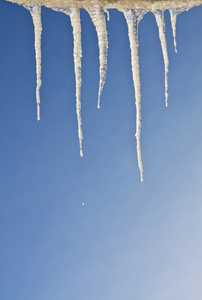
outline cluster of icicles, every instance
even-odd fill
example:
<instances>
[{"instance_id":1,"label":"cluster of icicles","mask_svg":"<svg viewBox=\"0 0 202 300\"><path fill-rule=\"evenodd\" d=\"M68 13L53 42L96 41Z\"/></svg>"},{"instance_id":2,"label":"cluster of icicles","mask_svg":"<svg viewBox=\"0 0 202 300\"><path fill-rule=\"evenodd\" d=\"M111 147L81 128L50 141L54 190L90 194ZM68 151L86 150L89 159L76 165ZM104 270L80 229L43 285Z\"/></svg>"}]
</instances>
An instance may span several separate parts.
<instances>
[{"instance_id":1,"label":"cluster of icicles","mask_svg":"<svg viewBox=\"0 0 202 300\"><path fill-rule=\"evenodd\" d=\"M123 9L122 11L125 17L127 23L131 52L131 56L132 72L135 92L136 114L136 132L138 164L140 172L141 181L143 181L143 168L141 154L140 136L141 128L141 96L140 85L139 66L138 43L138 25L143 16L149 11L147 10ZM82 55L81 38L80 8L69 8L55 7L53 10L64 13L70 17L71 23L73 29L74 47L74 64L76 84L76 109L78 124L78 132L80 147L80 155L83 156L82 145L82 141L83 137L82 132L81 109L81 59ZM96 29L98 39L100 68L100 77L98 97L98 108L100 108L100 99L103 88L105 82L107 66L107 56L108 42L106 24L104 12L109 12L97 6L90 6L87 10ZM40 120L40 97L41 75L41 34L42 30L41 15L41 6L38 4L32 5L23 4L24 7L30 11L33 20L35 35L36 68L37 78L36 96L37 108L37 119ZM164 10L156 10L154 13L159 32L159 36L163 54L165 70L165 103L168 107L168 68L169 64L165 32L164 14ZM177 53L176 40L176 22L178 14L190 8L189 6L180 8L170 9L170 14L174 40L175 50Z\"/></svg>"}]
</instances>

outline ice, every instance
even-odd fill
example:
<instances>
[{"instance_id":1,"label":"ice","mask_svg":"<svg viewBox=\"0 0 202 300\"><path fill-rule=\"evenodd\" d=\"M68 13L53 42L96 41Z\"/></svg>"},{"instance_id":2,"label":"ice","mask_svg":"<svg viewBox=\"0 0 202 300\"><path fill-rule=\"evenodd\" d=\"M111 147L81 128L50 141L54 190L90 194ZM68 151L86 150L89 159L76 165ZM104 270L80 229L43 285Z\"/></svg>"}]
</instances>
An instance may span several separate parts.
<instances>
[{"instance_id":1,"label":"ice","mask_svg":"<svg viewBox=\"0 0 202 300\"><path fill-rule=\"evenodd\" d=\"M168 107L168 72L169 62L167 50L167 46L165 32L164 11L168 9L170 13L175 49L177 53L176 32L176 25L177 17L181 12L186 11L195 6L202 5L202 0L122 0L115 1L107 0L30 0L6 0L21 5L30 11L34 23L35 39L36 66L37 82L36 91L37 113L37 119L40 120L40 98L41 76L41 34L42 30L41 17L41 6L43 5L51 9L64 13L70 17L72 28L73 26L74 50L74 62L76 85L76 109L78 124L78 132L80 147L80 155L83 156L82 145L83 136L82 133L81 108L81 59L82 55L81 40L80 8L85 9L89 14L97 32L99 51L99 59L100 65L99 70L100 76L98 96L98 108L100 108L100 99L106 77L107 63L108 39L107 35L106 22L104 12L107 14L107 18L109 21L109 14L108 9L117 9L123 12L128 26L128 30L131 52L131 59L133 79L135 91L136 117L136 131L138 166L139 166L141 181L143 181L143 170L140 139L141 129L141 98L138 49L138 25L143 16L146 12L150 11L154 14L158 28L164 62L165 74L165 102Z\"/></svg>"},{"instance_id":2,"label":"ice","mask_svg":"<svg viewBox=\"0 0 202 300\"><path fill-rule=\"evenodd\" d=\"M187 6L194 7L202 4L202 0L5 0L7 1L19 4L25 3L29 5L39 4L50 8L59 7L67 8L72 7L87 9L90 5L96 5L104 9L116 9L120 10L127 9L134 9L139 10L146 9L153 12L156 10L163 10L174 8L178 8Z\"/></svg>"},{"instance_id":3,"label":"ice","mask_svg":"<svg viewBox=\"0 0 202 300\"><path fill-rule=\"evenodd\" d=\"M74 66L75 70L76 88L76 109L78 125L78 132L80 147L80 154L81 158L83 156L82 143L83 137L82 130L81 109L81 85L82 81L81 76L81 59L82 55L81 38L81 31L80 14L80 10L77 8L71 8L67 9L55 7L54 10L65 13L66 15L70 16L70 19L73 30L74 46Z\"/></svg>"},{"instance_id":4,"label":"ice","mask_svg":"<svg viewBox=\"0 0 202 300\"><path fill-rule=\"evenodd\" d=\"M184 7L172 9L169 10L170 14L172 28L174 41L175 52L177 53L177 49L176 36L176 28L177 16L182 12L187 11L191 8L189 6L185 6L187 7Z\"/></svg>"},{"instance_id":5,"label":"ice","mask_svg":"<svg viewBox=\"0 0 202 300\"><path fill-rule=\"evenodd\" d=\"M103 88L105 82L107 67L107 56L108 42L106 24L105 16L103 10L97 7L93 6L91 6L88 10L88 12L94 25L95 26L98 38L99 51L100 71L99 69L100 75L99 89L98 96L98 108L100 108L100 99Z\"/></svg>"},{"instance_id":6,"label":"ice","mask_svg":"<svg viewBox=\"0 0 202 300\"><path fill-rule=\"evenodd\" d=\"M110 19L109 12L107 9L104 9L104 11L107 15L107 21L111 20Z\"/></svg>"},{"instance_id":7,"label":"ice","mask_svg":"<svg viewBox=\"0 0 202 300\"><path fill-rule=\"evenodd\" d=\"M143 181L143 167L141 155L140 132L141 134L141 96L140 83L139 64L138 45L139 47L138 38L138 25L143 16L147 11L143 10L139 11L133 10L123 10L124 15L127 23L129 39L131 51L131 58L132 70L134 86L135 90L136 108L136 134L135 134L137 142L137 150L138 164L140 172L141 181Z\"/></svg>"},{"instance_id":8,"label":"ice","mask_svg":"<svg viewBox=\"0 0 202 300\"><path fill-rule=\"evenodd\" d=\"M41 15L41 6L37 4L33 6L25 5L24 3L24 7L30 11L33 21L34 26L35 40L35 45L36 65L36 69L37 81L36 92L37 112L37 120L40 121L40 96L41 78L41 34L42 30Z\"/></svg>"},{"instance_id":9,"label":"ice","mask_svg":"<svg viewBox=\"0 0 202 300\"><path fill-rule=\"evenodd\" d=\"M165 26L164 15L164 11L160 10L157 10L155 13L156 22L159 30L159 36L161 44L163 56L164 61L165 73L165 100L166 108L168 105L168 72L169 62L167 50L167 46L165 32Z\"/></svg>"}]
</instances>

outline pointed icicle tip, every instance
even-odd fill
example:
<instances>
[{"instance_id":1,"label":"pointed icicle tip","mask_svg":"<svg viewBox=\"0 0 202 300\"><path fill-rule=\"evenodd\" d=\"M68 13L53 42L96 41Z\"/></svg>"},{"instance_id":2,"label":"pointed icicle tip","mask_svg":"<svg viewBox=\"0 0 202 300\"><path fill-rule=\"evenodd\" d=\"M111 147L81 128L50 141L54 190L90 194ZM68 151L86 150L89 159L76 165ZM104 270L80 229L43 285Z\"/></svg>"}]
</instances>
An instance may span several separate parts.
<instances>
[{"instance_id":1,"label":"pointed icicle tip","mask_svg":"<svg viewBox=\"0 0 202 300\"><path fill-rule=\"evenodd\" d=\"M40 105L41 104L37 103L37 121L40 122Z\"/></svg>"},{"instance_id":2,"label":"pointed icicle tip","mask_svg":"<svg viewBox=\"0 0 202 300\"><path fill-rule=\"evenodd\" d=\"M141 175L141 182L143 182L143 174L142 171L140 177Z\"/></svg>"}]
</instances>

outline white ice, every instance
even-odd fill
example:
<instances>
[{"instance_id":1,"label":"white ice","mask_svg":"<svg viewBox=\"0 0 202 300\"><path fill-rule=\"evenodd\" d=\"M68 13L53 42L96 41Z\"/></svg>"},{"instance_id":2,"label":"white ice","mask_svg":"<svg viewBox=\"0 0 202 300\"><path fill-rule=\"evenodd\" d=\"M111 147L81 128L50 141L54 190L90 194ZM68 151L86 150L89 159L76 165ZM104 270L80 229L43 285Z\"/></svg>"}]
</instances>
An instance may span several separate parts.
<instances>
[{"instance_id":1,"label":"white ice","mask_svg":"<svg viewBox=\"0 0 202 300\"><path fill-rule=\"evenodd\" d=\"M110 19L109 12L105 7L104 11L107 15L107 21L111 20Z\"/></svg>"},{"instance_id":2,"label":"white ice","mask_svg":"<svg viewBox=\"0 0 202 300\"><path fill-rule=\"evenodd\" d=\"M164 61L165 73L165 100L166 108L168 105L168 72L169 62L167 50L167 46L165 32L165 26L164 15L164 11L160 10L157 10L155 13L156 22L159 30L159 37L160 39L163 56Z\"/></svg>"},{"instance_id":3,"label":"white ice","mask_svg":"<svg viewBox=\"0 0 202 300\"><path fill-rule=\"evenodd\" d=\"M99 51L100 71L99 69L100 75L99 89L98 96L98 108L100 108L100 99L106 77L107 65L107 56L108 42L106 24L105 16L103 10L97 7L91 6L88 10L88 12L94 25L95 26L98 38Z\"/></svg>"},{"instance_id":4,"label":"white ice","mask_svg":"<svg viewBox=\"0 0 202 300\"><path fill-rule=\"evenodd\" d=\"M24 3L24 7L30 11L33 21L34 26L35 40L35 45L36 65L36 69L37 81L36 92L37 112L37 120L40 121L40 96L41 78L41 34L42 30L41 15L41 6L37 4L33 6L25 5Z\"/></svg>"},{"instance_id":5,"label":"white ice","mask_svg":"<svg viewBox=\"0 0 202 300\"><path fill-rule=\"evenodd\" d=\"M82 54L81 41L80 9L82 8L88 11L92 21L95 26L98 38L100 69L99 67L100 77L98 99L98 109L100 106L100 99L103 88L105 82L107 66L107 58L108 42L106 24L104 13L105 11L109 20L109 14L107 9L117 9L123 12L128 26L128 30L131 52L131 58L133 79L135 91L136 115L136 133L138 165L140 170L141 180L143 182L143 168L141 154L140 136L141 130L141 101L140 80L139 67L138 44L138 25L140 20L147 11L154 13L159 32L160 41L163 54L165 73L165 102L168 107L168 70L169 64L165 32L164 12L167 8L170 12L175 50L177 53L176 34L176 23L178 14L195 6L202 5L202 0L125 0L119 0L115 1L107 0L34 0L6 0L21 5L30 11L34 23L35 39L36 66L37 80L36 92L37 112L37 119L40 120L40 98L41 76L41 34L42 30L41 17L41 5L45 6L64 13L70 16L71 24L73 28L74 46L74 63L76 83L76 109L78 124L78 131L80 147L80 155L83 156L82 145L83 136L82 133L81 108L81 58Z\"/></svg>"},{"instance_id":6,"label":"white ice","mask_svg":"<svg viewBox=\"0 0 202 300\"><path fill-rule=\"evenodd\" d=\"M76 88L76 109L78 125L78 132L80 147L80 156L83 156L83 152L82 147L83 149L82 143L83 137L82 130L81 109L81 85L82 81L81 76L81 59L82 55L81 38L81 31L80 14L80 10L77 8L72 8L66 9L56 7L58 8L54 8L54 10L65 13L66 15L70 16L70 19L73 30L74 46L74 66L75 70Z\"/></svg>"},{"instance_id":7,"label":"white ice","mask_svg":"<svg viewBox=\"0 0 202 300\"><path fill-rule=\"evenodd\" d=\"M131 58L132 70L134 86L135 90L136 108L136 134L135 134L137 142L137 153L139 170L140 170L141 181L143 181L143 167L141 155L140 132L141 134L141 96L140 83L139 64L138 45L139 47L138 38L138 25L143 16L147 11L143 10L139 11L133 10L123 10L124 15L127 23L129 39L131 51Z\"/></svg>"},{"instance_id":8,"label":"white ice","mask_svg":"<svg viewBox=\"0 0 202 300\"><path fill-rule=\"evenodd\" d=\"M175 52L177 53L177 49L176 36L176 27L177 17L181 12L188 11L190 7L189 6L185 6L187 7L184 7L172 9L169 10L170 14L172 29L174 41Z\"/></svg>"}]
</instances>

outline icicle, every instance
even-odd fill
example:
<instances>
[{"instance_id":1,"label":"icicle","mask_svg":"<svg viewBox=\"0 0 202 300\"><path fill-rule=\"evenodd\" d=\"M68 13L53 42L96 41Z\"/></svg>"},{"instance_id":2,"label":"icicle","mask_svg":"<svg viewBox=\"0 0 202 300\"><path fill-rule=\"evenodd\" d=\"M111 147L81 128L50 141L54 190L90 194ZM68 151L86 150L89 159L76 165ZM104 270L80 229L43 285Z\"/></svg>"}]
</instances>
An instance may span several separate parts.
<instances>
[{"instance_id":1,"label":"icicle","mask_svg":"<svg viewBox=\"0 0 202 300\"><path fill-rule=\"evenodd\" d=\"M167 46L165 32L165 28L164 13L162 10L158 10L155 12L155 16L157 24L159 31L159 36L161 44L163 54L165 70L165 98L166 108L168 105L168 73L169 61L167 51Z\"/></svg>"},{"instance_id":2,"label":"icicle","mask_svg":"<svg viewBox=\"0 0 202 300\"><path fill-rule=\"evenodd\" d=\"M176 36L176 26L177 16L182 12L189 10L190 7L188 6L180 8L172 9L169 10L170 14L172 28L174 41L175 52L177 53L177 49Z\"/></svg>"},{"instance_id":3,"label":"icicle","mask_svg":"<svg viewBox=\"0 0 202 300\"><path fill-rule=\"evenodd\" d=\"M97 107L100 108L100 99L103 88L105 82L107 66L107 56L108 42L106 24L105 17L102 9L99 8L94 6L91 6L88 10L88 12L94 25L95 26L98 38L99 51L100 71L99 93L98 94L98 103Z\"/></svg>"},{"instance_id":4,"label":"icicle","mask_svg":"<svg viewBox=\"0 0 202 300\"><path fill-rule=\"evenodd\" d=\"M65 13L65 14L70 16L70 19L73 30L74 46L74 66L75 70L76 88L76 109L78 124L78 132L80 147L80 154L81 158L83 156L82 143L83 136L82 134L82 130L81 109L81 85L82 81L81 76L81 59L82 55L81 40L81 31L80 14L80 10L77 8L71 8L67 9L61 8L54 8L54 10Z\"/></svg>"},{"instance_id":5,"label":"icicle","mask_svg":"<svg viewBox=\"0 0 202 300\"><path fill-rule=\"evenodd\" d=\"M41 15L41 6L37 4L33 6L25 5L24 3L24 7L30 11L33 21L34 26L35 38L35 45L36 65L37 83L36 92L37 112L37 120L40 121L40 96L41 78L41 34L42 30Z\"/></svg>"},{"instance_id":6,"label":"icicle","mask_svg":"<svg viewBox=\"0 0 202 300\"><path fill-rule=\"evenodd\" d=\"M104 11L107 15L107 21L109 21L110 20L109 13L108 9L105 8Z\"/></svg>"},{"instance_id":7,"label":"icicle","mask_svg":"<svg viewBox=\"0 0 202 300\"><path fill-rule=\"evenodd\" d=\"M124 15L127 23L128 28L128 32L130 44L131 52L131 59L133 78L134 86L135 90L136 108L136 134L135 134L137 142L137 153L139 170L140 170L141 181L143 181L143 168L141 154L140 134L141 132L141 99L140 82L139 67L138 42L138 25L143 16L147 11L143 10L139 11L133 10L123 10Z\"/></svg>"}]
</instances>

